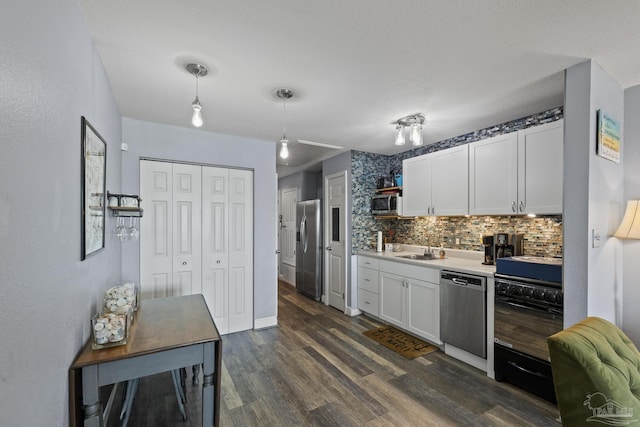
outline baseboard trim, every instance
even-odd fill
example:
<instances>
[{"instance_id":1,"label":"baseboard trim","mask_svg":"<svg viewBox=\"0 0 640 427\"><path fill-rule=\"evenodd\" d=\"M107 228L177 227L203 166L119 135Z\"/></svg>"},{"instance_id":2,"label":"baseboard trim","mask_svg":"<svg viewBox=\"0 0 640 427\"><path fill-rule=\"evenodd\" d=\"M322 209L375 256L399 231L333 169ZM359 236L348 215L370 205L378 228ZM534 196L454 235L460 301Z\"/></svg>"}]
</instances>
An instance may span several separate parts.
<instances>
[{"instance_id":1,"label":"baseboard trim","mask_svg":"<svg viewBox=\"0 0 640 427\"><path fill-rule=\"evenodd\" d=\"M273 327L278 326L277 316L265 318L258 319L254 319L254 330L269 328Z\"/></svg>"},{"instance_id":2,"label":"baseboard trim","mask_svg":"<svg viewBox=\"0 0 640 427\"><path fill-rule=\"evenodd\" d=\"M358 315L362 314L362 311L356 308L355 309L353 308L347 307L346 310L345 314L351 317L354 317Z\"/></svg>"}]
</instances>

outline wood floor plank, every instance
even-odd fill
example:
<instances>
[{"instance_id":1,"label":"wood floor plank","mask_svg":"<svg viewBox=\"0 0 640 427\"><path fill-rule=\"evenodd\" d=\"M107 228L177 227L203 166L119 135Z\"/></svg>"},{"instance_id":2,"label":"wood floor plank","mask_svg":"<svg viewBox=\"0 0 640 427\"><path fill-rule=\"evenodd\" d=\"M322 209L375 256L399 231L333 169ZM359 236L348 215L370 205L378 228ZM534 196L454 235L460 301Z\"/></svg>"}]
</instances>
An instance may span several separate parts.
<instances>
[{"instance_id":1,"label":"wood floor plank","mask_svg":"<svg viewBox=\"0 0 640 427\"><path fill-rule=\"evenodd\" d=\"M363 316L351 317L297 293L292 286L279 284L278 327L237 333L223 336L221 426L261 426L295 427L332 426L348 427L417 426L557 426L558 411L554 405L515 387L489 379L485 373L437 351L413 360L409 360L362 335L363 331L381 325L377 320ZM165 373L141 379L129 424L134 427L185 427L200 426L202 378L198 387L187 382L187 402L188 421L183 422L177 408L170 375ZM117 426L118 397L107 426Z\"/></svg>"}]
</instances>

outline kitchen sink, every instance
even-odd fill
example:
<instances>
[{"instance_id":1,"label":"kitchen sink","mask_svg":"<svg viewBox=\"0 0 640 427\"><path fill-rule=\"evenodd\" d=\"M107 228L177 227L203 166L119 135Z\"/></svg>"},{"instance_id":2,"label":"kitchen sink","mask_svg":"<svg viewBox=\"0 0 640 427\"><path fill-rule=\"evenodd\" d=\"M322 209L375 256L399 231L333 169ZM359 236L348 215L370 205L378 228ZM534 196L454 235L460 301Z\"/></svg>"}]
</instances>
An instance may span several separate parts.
<instances>
[{"instance_id":1,"label":"kitchen sink","mask_svg":"<svg viewBox=\"0 0 640 427\"><path fill-rule=\"evenodd\" d=\"M413 254L410 254L406 255L401 255L397 257L400 258L416 260L433 260L437 258L432 255Z\"/></svg>"}]
</instances>

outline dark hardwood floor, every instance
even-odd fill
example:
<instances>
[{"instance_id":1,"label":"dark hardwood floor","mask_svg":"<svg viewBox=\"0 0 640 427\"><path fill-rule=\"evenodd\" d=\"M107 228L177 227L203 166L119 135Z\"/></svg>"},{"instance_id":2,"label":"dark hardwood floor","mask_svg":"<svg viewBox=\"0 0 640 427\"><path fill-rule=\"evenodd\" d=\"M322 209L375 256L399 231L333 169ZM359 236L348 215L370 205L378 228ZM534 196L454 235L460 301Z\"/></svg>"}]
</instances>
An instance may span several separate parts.
<instances>
[{"instance_id":1,"label":"dark hardwood floor","mask_svg":"<svg viewBox=\"0 0 640 427\"><path fill-rule=\"evenodd\" d=\"M221 410L221 426L558 426L558 411L554 405L510 385L494 381L478 370L437 351L413 360L408 360L362 335L363 331L378 326L377 322L364 316L350 318L335 310L296 293L294 288L286 284L279 284L279 327L223 336L223 360ZM170 375L166 373L141 379L129 426L200 426L200 388L188 382L188 421L182 421L175 399ZM117 416L112 416L108 425L118 425ZM114 412L119 412L119 400L115 401Z\"/></svg>"}]
</instances>

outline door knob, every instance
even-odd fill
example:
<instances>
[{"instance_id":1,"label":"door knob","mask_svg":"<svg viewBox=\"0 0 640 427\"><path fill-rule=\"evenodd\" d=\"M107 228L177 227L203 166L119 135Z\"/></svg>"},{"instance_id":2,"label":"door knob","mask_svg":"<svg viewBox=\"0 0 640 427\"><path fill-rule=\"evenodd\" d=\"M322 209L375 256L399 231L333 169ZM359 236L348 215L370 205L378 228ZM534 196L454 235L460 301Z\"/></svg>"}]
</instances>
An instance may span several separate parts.
<instances>
[{"instance_id":1,"label":"door knob","mask_svg":"<svg viewBox=\"0 0 640 427\"><path fill-rule=\"evenodd\" d=\"M282 252L280 250L276 250L275 252L276 254L280 254Z\"/></svg>"},{"instance_id":2,"label":"door knob","mask_svg":"<svg viewBox=\"0 0 640 427\"><path fill-rule=\"evenodd\" d=\"M183 261L182 265L185 266L187 265L187 262L185 261Z\"/></svg>"},{"instance_id":3,"label":"door knob","mask_svg":"<svg viewBox=\"0 0 640 427\"><path fill-rule=\"evenodd\" d=\"M327 246L326 249L326 250L331 251L332 250L331 246Z\"/></svg>"},{"instance_id":4,"label":"door knob","mask_svg":"<svg viewBox=\"0 0 640 427\"><path fill-rule=\"evenodd\" d=\"M219 260L217 260L216 263L219 264L222 262Z\"/></svg>"}]
</instances>

